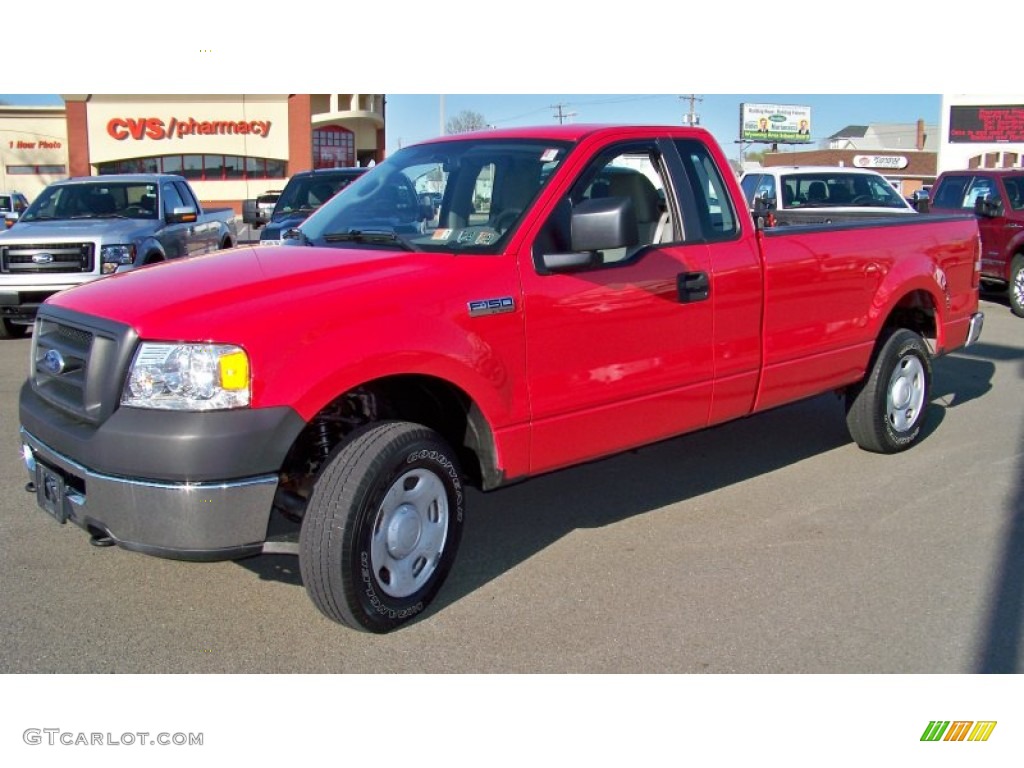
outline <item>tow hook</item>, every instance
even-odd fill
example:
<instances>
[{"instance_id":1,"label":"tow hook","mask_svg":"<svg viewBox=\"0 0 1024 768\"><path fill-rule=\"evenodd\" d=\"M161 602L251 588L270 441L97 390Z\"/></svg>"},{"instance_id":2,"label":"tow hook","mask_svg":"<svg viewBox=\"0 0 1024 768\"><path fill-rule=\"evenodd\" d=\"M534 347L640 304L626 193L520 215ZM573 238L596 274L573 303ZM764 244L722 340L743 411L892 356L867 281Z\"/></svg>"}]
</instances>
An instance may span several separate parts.
<instances>
[{"instance_id":1,"label":"tow hook","mask_svg":"<svg viewBox=\"0 0 1024 768\"><path fill-rule=\"evenodd\" d=\"M34 482L28 482L25 487L25 491L32 494L36 493L36 487Z\"/></svg>"}]
</instances>

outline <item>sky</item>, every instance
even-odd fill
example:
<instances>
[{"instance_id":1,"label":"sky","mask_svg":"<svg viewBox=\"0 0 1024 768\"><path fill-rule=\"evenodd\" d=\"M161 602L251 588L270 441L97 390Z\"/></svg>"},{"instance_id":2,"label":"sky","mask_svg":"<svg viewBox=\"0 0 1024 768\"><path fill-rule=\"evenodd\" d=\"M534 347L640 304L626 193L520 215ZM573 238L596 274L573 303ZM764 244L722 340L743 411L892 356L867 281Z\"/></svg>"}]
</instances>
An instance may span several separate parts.
<instances>
[{"instance_id":1,"label":"sky","mask_svg":"<svg viewBox=\"0 0 1024 768\"><path fill-rule=\"evenodd\" d=\"M560 112L563 120L581 123L635 123L680 125L690 109L689 95L696 96L693 106L702 127L708 129L731 158L739 157L738 135L740 103L791 104L811 107L812 145L847 126L877 123L914 123L921 118L929 125L938 125L942 97L937 94L714 94L602 94L598 93L476 94L461 93L433 94L388 93L386 101L386 149L389 154L401 147L439 135L445 122L464 110L481 114L488 124L501 128L556 123ZM57 94L0 94L0 101L12 104L58 105L63 102ZM746 144L745 151L758 150L760 146Z\"/></svg>"}]
</instances>

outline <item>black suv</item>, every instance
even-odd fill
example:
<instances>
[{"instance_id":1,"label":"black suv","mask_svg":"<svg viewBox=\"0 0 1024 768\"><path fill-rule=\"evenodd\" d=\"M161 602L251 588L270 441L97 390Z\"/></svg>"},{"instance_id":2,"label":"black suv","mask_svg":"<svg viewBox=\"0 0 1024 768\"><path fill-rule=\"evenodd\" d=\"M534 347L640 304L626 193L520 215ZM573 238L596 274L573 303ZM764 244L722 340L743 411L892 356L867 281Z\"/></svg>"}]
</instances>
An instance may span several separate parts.
<instances>
[{"instance_id":1,"label":"black suv","mask_svg":"<svg viewBox=\"0 0 1024 768\"><path fill-rule=\"evenodd\" d=\"M291 177L277 201L269 222L262 232L260 239L261 244L280 244L282 233L301 224L306 218L339 191L366 172L367 168L357 168L337 168L300 172Z\"/></svg>"}]
</instances>

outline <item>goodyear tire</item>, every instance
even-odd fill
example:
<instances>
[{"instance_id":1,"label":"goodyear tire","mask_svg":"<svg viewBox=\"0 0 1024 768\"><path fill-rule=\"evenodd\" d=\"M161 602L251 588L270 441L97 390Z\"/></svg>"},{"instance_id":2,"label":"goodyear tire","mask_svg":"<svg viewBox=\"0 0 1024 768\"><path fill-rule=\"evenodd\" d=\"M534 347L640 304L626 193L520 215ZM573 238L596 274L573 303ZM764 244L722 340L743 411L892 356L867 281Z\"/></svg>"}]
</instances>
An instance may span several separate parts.
<instances>
[{"instance_id":1,"label":"goodyear tire","mask_svg":"<svg viewBox=\"0 0 1024 768\"><path fill-rule=\"evenodd\" d=\"M930 394L931 370L930 356L924 340L916 333L906 329L899 329L890 335L880 346L867 377L859 384L846 391L846 416L849 432L856 443L865 450L882 453L895 453L909 448L919 439Z\"/></svg>"},{"instance_id":2,"label":"goodyear tire","mask_svg":"<svg viewBox=\"0 0 1024 768\"><path fill-rule=\"evenodd\" d=\"M1019 317L1024 317L1024 255L1018 254L1011 260L1010 277L1008 288L1008 295L1010 307L1012 312Z\"/></svg>"},{"instance_id":3,"label":"goodyear tire","mask_svg":"<svg viewBox=\"0 0 1024 768\"><path fill-rule=\"evenodd\" d=\"M300 570L308 596L325 616L350 628L379 633L391 631L420 614L437 594L453 562L463 528L464 494L460 470L453 452L433 430L406 422L382 422L359 430L335 450L317 477L300 531Z\"/></svg>"}]
</instances>

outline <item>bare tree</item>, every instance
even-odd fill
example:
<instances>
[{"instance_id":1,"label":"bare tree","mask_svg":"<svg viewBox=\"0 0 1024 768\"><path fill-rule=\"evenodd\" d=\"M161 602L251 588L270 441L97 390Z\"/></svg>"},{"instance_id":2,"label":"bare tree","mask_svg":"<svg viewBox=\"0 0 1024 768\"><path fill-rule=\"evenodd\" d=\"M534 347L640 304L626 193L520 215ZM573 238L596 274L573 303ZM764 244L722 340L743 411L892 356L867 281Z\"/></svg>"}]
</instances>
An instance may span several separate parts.
<instances>
[{"instance_id":1,"label":"bare tree","mask_svg":"<svg viewBox=\"0 0 1024 768\"><path fill-rule=\"evenodd\" d=\"M445 129L447 134L455 134L484 129L488 127L485 117L480 113L470 110L463 110L448 120Z\"/></svg>"}]
</instances>

